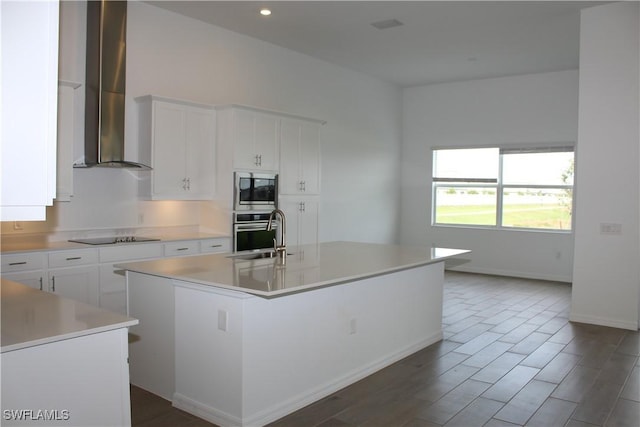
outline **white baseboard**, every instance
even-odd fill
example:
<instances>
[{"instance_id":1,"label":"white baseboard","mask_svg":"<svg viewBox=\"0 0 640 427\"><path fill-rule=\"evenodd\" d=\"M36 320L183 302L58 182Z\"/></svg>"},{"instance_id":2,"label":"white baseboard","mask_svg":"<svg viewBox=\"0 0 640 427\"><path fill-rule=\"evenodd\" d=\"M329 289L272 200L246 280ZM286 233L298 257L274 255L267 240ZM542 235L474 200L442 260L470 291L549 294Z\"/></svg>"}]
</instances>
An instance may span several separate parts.
<instances>
[{"instance_id":1,"label":"white baseboard","mask_svg":"<svg viewBox=\"0 0 640 427\"><path fill-rule=\"evenodd\" d=\"M201 403L178 393L174 393L172 405L175 407L224 427L249 426L253 427L266 425L336 392L432 344L442 340L444 334L440 331L414 344L399 350L381 359L373 361L369 364L347 373L294 398L255 414L248 415L244 421L221 411L215 408Z\"/></svg>"},{"instance_id":2,"label":"white baseboard","mask_svg":"<svg viewBox=\"0 0 640 427\"><path fill-rule=\"evenodd\" d=\"M568 319L572 322L582 323L624 329L635 331L639 330L639 326L637 322L633 322L620 319L603 318L595 316L576 314L578 313L571 313Z\"/></svg>"},{"instance_id":3,"label":"white baseboard","mask_svg":"<svg viewBox=\"0 0 640 427\"><path fill-rule=\"evenodd\" d=\"M445 269L452 271L483 274L512 277L538 280L555 281L557 282L572 283L572 277L563 275L543 274L497 269L458 266Z\"/></svg>"}]
</instances>

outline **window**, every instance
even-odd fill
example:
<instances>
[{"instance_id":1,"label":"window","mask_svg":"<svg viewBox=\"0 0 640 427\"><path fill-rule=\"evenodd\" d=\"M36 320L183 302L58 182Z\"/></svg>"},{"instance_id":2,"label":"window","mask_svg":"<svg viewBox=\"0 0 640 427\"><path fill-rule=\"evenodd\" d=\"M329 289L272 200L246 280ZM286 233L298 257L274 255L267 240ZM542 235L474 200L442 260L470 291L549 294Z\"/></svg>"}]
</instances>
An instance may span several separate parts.
<instances>
[{"instance_id":1,"label":"window","mask_svg":"<svg viewBox=\"0 0 640 427\"><path fill-rule=\"evenodd\" d=\"M571 230L574 162L574 147L554 147L525 149L493 148L455 149L439 149L433 151L433 205L432 224L437 225L447 225L556 230Z\"/></svg>"}]
</instances>

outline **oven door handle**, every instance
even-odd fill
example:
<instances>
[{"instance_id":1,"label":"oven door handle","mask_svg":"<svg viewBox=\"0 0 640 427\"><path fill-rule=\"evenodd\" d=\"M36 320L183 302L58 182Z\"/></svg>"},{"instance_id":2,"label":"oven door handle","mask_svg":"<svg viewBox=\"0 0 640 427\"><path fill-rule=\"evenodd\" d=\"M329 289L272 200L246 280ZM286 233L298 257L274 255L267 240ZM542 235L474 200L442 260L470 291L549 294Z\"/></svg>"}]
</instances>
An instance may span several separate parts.
<instances>
[{"instance_id":1,"label":"oven door handle","mask_svg":"<svg viewBox=\"0 0 640 427\"><path fill-rule=\"evenodd\" d=\"M253 231L255 230L266 231L267 226L267 222L263 224L236 224L235 226L235 230L238 231ZM276 225L275 222L274 225Z\"/></svg>"}]
</instances>

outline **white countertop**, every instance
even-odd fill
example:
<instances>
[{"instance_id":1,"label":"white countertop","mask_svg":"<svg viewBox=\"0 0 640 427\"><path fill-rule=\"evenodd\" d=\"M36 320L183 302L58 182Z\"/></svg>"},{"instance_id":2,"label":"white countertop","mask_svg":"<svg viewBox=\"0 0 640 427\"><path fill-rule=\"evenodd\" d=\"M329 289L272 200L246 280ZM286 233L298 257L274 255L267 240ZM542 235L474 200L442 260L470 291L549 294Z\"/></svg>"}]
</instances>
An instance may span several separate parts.
<instances>
[{"instance_id":1,"label":"white countertop","mask_svg":"<svg viewBox=\"0 0 640 427\"><path fill-rule=\"evenodd\" d=\"M164 234L160 231L150 233L142 233L138 236L160 239L157 241L153 241L129 243L117 243L105 245L92 245L65 241L49 241L46 234L22 236L1 236L1 241L0 252L4 254L24 252L51 251L56 250L85 249L93 248L108 247L119 245L138 245L154 243L164 243L176 241L199 240L213 238L230 238L230 235L198 232L188 232ZM73 238L82 238L88 236L76 236ZM111 236L116 234L105 233ZM137 233L124 233L128 235ZM103 237L91 235L90 237Z\"/></svg>"},{"instance_id":2,"label":"white countertop","mask_svg":"<svg viewBox=\"0 0 640 427\"><path fill-rule=\"evenodd\" d=\"M352 281L434 263L470 252L462 249L434 248L349 242L331 242L289 248L285 266L281 265L279 259L275 258L248 260L230 257L231 254L217 254L164 259L151 261L118 264L117 267L131 271L221 288L229 289L266 297L278 296Z\"/></svg>"},{"instance_id":3,"label":"white countertop","mask_svg":"<svg viewBox=\"0 0 640 427\"><path fill-rule=\"evenodd\" d=\"M0 344L2 353L87 335L132 326L138 324L138 320L116 313L39 290L8 280L1 280L0 284L1 296L1 331Z\"/></svg>"}]
</instances>

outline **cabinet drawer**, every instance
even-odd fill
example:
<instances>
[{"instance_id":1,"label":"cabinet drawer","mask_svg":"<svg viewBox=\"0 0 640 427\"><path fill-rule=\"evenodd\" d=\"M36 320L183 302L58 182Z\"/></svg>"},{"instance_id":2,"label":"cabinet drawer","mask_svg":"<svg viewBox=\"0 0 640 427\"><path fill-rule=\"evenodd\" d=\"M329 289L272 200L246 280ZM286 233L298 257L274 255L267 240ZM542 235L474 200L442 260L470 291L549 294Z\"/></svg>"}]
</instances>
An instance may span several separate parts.
<instances>
[{"instance_id":1,"label":"cabinet drawer","mask_svg":"<svg viewBox=\"0 0 640 427\"><path fill-rule=\"evenodd\" d=\"M80 265L94 264L98 262L98 252L94 249L83 249L85 250L61 251L57 251L49 253L49 267L66 267Z\"/></svg>"},{"instance_id":2,"label":"cabinet drawer","mask_svg":"<svg viewBox=\"0 0 640 427\"><path fill-rule=\"evenodd\" d=\"M179 256L195 254L199 254L199 242L194 240L195 241L187 241L167 243L164 246L164 255L168 257L173 256Z\"/></svg>"},{"instance_id":3,"label":"cabinet drawer","mask_svg":"<svg viewBox=\"0 0 640 427\"><path fill-rule=\"evenodd\" d=\"M200 253L207 253L226 252L230 252L230 239L226 238L218 238L216 239L208 239L200 241Z\"/></svg>"},{"instance_id":4,"label":"cabinet drawer","mask_svg":"<svg viewBox=\"0 0 640 427\"><path fill-rule=\"evenodd\" d=\"M1 273L31 270L42 269L44 266L44 253L24 253L18 254L2 255L1 260Z\"/></svg>"},{"instance_id":5,"label":"cabinet drawer","mask_svg":"<svg viewBox=\"0 0 640 427\"><path fill-rule=\"evenodd\" d=\"M140 244L124 245L99 249L99 257L101 263L138 260L163 257L163 245L159 243L153 243L149 244Z\"/></svg>"}]
</instances>

